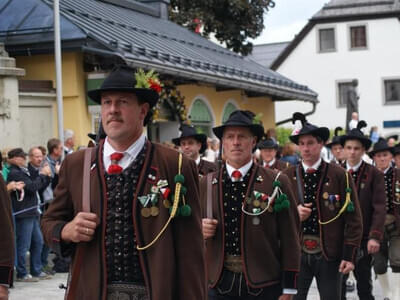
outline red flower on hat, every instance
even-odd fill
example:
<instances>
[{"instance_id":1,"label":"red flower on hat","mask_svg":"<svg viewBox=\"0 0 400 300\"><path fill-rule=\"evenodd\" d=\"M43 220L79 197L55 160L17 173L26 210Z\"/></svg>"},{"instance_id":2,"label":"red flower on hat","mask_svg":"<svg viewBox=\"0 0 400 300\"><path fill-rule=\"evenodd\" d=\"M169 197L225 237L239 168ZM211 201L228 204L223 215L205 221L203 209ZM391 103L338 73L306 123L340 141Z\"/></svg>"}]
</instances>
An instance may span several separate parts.
<instances>
[{"instance_id":1,"label":"red flower on hat","mask_svg":"<svg viewBox=\"0 0 400 300\"><path fill-rule=\"evenodd\" d=\"M148 81L150 86L150 90L151 89L157 92L158 93L160 93L162 89L160 83L157 81L151 78Z\"/></svg>"}]
</instances>

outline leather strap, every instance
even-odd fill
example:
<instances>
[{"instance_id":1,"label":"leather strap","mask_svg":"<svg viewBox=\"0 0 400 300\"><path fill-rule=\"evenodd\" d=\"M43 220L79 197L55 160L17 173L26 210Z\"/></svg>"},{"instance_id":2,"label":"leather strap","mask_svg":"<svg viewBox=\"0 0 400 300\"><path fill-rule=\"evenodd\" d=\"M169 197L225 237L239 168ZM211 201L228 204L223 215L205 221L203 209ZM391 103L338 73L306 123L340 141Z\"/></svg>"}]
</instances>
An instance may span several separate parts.
<instances>
[{"instance_id":1,"label":"leather strap","mask_svg":"<svg viewBox=\"0 0 400 300\"><path fill-rule=\"evenodd\" d=\"M208 220L213 218L212 207L212 173L208 173L207 176L207 205L206 212Z\"/></svg>"},{"instance_id":2,"label":"leather strap","mask_svg":"<svg viewBox=\"0 0 400 300\"><path fill-rule=\"evenodd\" d=\"M296 167L296 177L298 193L299 202L303 205L304 204L304 200L303 191L301 184L300 171L300 167L299 163Z\"/></svg>"},{"instance_id":3,"label":"leather strap","mask_svg":"<svg viewBox=\"0 0 400 300\"><path fill-rule=\"evenodd\" d=\"M76 298L77 288L79 280L80 270L83 258L84 251L86 247L86 243L81 242L77 245L74 260L74 262L69 283L68 286L66 300L74 300L78 298ZM82 212L90 212L90 187L91 155L94 148L86 148L84 155L84 159L82 187Z\"/></svg>"}]
</instances>

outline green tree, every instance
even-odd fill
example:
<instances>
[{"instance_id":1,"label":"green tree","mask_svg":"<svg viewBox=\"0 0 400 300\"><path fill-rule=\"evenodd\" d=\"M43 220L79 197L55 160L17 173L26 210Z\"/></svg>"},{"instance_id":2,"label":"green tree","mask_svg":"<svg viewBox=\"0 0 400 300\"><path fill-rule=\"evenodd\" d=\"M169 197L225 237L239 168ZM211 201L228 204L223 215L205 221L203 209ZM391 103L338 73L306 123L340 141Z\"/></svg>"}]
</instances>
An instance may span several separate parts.
<instances>
[{"instance_id":1,"label":"green tree","mask_svg":"<svg viewBox=\"0 0 400 300\"><path fill-rule=\"evenodd\" d=\"M202 35L207 38L213 32L218 41L226 44L227 48L244 55L250 54L252 50L253 46L251 42L247 41L248 38L255 38L259 36L264 28L263 21L264 13L275 6L274 0L171 0L170 11L169 15L171 20L192 30L200 33L198 29L202 25Z\"/></svg>"}]
</instances>

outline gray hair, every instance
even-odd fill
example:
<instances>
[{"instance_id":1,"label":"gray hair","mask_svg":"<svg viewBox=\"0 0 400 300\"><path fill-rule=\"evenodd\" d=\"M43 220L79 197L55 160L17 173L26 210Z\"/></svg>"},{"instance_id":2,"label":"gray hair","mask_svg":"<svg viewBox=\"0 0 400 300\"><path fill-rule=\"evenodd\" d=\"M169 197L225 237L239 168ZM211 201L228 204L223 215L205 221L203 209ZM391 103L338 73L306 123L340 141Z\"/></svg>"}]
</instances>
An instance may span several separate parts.
<instances>
[{"instance_id":1,"label":"gray hair","mask_svg":"<svg viewBox=\"0 0 400 300\"><path fill-rule=\"evenodd\" d=\"M64 142L73 137L74 135L74 131L70 129L66 129L65 131L64 129Z\"/></svg>"}]
</instances>

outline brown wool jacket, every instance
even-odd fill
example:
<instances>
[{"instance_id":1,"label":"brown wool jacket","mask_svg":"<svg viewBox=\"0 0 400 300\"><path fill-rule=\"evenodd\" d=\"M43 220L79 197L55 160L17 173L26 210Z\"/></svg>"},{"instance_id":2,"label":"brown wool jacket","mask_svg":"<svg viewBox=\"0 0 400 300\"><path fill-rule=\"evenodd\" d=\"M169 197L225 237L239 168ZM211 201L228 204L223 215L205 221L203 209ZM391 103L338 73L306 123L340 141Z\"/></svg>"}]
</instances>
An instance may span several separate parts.
<instances>
[{"instance_id":1,"label":"brown wool jacket","mask_svg":"<svg viewBox=\"0 0 400 300\"><path fill-rule=\"evenodd\" d=\"M361 242L363 229L361 209L353 181L349 173L349 185L351 189L351 199L354 204L355 212L344 212L339 218L327 225L319 225L320 231L320 236L322 243L322 251L325 258L329 260L344 260L354 262L356 251L359 247ZM345 200L346 182L346 171L338 165L334 164L330 164L322 161L322 173L320 182L318 186L316 201L318 212L318 217L322 222L327 221L336 216L340 209L335 207L333 212L324 204L323 194L326 193L330 195L339 195L342 207ZM296 166L292 166L284 172L289 178L293 190L295 194L298 206L300 203L297 184L297 180L301 180L301 186L303 186L303 178L296 178Z\"/></svg>"},{"instance_id":2,"label":"brown wool jacket","mask_svg":"<svg viewBox=\"0 0 400 300\"><path fill-rule=\"evenodd\" d=\"M0 173L0 233L1 237L0 242L0 284L11 284L14 265L14 234L12 218L11 213L11 201L3 178Z\"/></svg>"},{"instance_id":3,"label":"brown wool jacket","mask_svg":"<svg viewBox=\"0 0 400 300\"><path fill-rule=\"evenodd\" d=\"M383 238L383 230L386 212L386 201L384 177L383 173L373 166L363 161L359 168L359 174L355 186L358 193L358 196L362 211L363 221L363 240L374 239L380 242Z\"/></svg>"},{"instance_id":4,"label":"brown wool jacket","mask_svg":"<svg viewBox=\"0 0 400 300\"><path fill-rule=\"evenodd\" d=\"M217 166L216 164L203 159L200 159L200 162L198 166L197 166L200 177L207 175L209 173L215 172L217 170Z\"/></svg>"},{"instance_id":5,"label":"brown wool jacket","mask_svg":"<svg viewBox=\"0 0 400 300\"><path fill-rule=\"evenodd\" d=\"M252 225L252 217L241 213L241 250L246 282L255 289L281 283L283 288L296 288L296 280L300 262L300 245L298 235L299 222L296 205L288 178L282 173L278 179L281 183L283 192L287 194L290 205L289 209L277 213L268 211L261 215L261 223L257 225ZM213 218L218 220L218 226L214 237L206 241L206 249L208 280L210 287L215 287L221 276L223 268L225 245L222 190L222 171L212 173L213 182L212 187L212 206ZM278 172L265 169L257 164L257 172L253 165L250 182L255 179L253 188L248 193L256 191L271 195L273 190L272 184ZM207 175L200 180L201 201L203 213L203 217L207 217ZM247 210L251 210L252 205L246 205Z\"/></svg>"},{"instance_id":6,"label":"brown wool jacket","mask_svg":"<svg viewBox=\"0 0 400 300\"><path fill-rule=\"evenodd\" d=\"M183 158L182 173L185 178L184 186L187 187L186 201L192 207L192 215L188 217L175 217L159 240L151 248L139 252L140 261L149 295L150 300L202 300L206 298L204 245L201 229L201 215L199 199L199 190L197 170L194 161ZM105 248L105 221L107 206L102 153L103 142L98 148L93 148L96 153L92 159L91 182L91 211L100 216L101 222L96 231L94 239L86 245L81 266L77 266L73 259L72 268L80 267L80 272L76 299L95 300L106 300L107 278ZM170 198L174 192L174 178L178 171L178 152L160 145L147 142L147 149L146 158L138 182L138 193L134 197L133 202L134 228L140 246L148 244L160 231L169 218L169 210L163 206L163 201L157 201L161 213L156 217L143 218L140 213L141 205L137 196L149 194L151 186L160 179L166 179L171 190ZM72 220L75 215L82 210L82 182L84 151L80 151L67 156L61 168L59 182L55 191L55 198L44 215L42 222L42 230L45 238L52 248L65 254L75 248L60 241L61 230L66 223ZM153 180L148 176L150 171L157 179Z\"/></svg>"},{"instance_id":7,"label":"brown wool jacket","mask_svg":"<svg viewBox=\"0 0 400 300\"><path fill-rule=\"evenodd\" d=\"M392 186L393 199L396 199L397 196L395 195L400 195L400 192L396 192L395 185L396 187L396 182L399 182L399 186L400 184L400 169L396 168L394 168L393 173L393 188ZM393 207L394 211L394 215L396 219L396 224L397 228L400 228L400 205L394 205ZM399 200L397 201L400 201L400 197L398 198Z\"/></svg>"}]
</instances>

